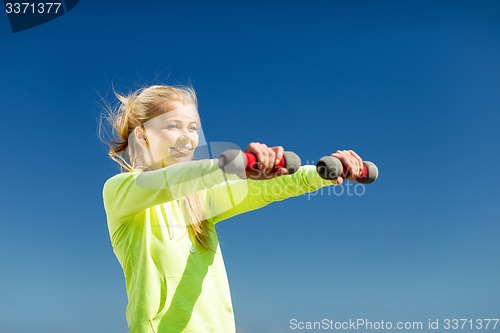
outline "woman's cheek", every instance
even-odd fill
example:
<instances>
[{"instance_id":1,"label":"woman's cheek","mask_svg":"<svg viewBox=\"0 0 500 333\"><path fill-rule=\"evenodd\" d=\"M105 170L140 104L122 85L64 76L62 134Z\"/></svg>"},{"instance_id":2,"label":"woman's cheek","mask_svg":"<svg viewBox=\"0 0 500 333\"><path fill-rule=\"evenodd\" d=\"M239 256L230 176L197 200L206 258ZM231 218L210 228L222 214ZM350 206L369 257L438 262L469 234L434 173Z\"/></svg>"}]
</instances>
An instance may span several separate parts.
<instances>
[{"instance_id":1,"label":"woman's cheek","mask_svg":"<svg viewBox=\"0 0 500 333\"><path fill-rule=\"evenodd\" d=\"M162 143L165 146L170 147L170 146L174 145L179 135L178 135L174 132L171 131L164 133Z\"/></svg>"},{"instance_id":2,"label":"woman's cheek","mask_svg":"<svg viewBox=\"0 0 500 333\"><path fill-rule=\"evenodd\" d=\"M190 134L190 139L192 143L192 144L194 147L198 146L199 140L199 134L196 132L191 135Z\"/></svg>"}]
</instances>

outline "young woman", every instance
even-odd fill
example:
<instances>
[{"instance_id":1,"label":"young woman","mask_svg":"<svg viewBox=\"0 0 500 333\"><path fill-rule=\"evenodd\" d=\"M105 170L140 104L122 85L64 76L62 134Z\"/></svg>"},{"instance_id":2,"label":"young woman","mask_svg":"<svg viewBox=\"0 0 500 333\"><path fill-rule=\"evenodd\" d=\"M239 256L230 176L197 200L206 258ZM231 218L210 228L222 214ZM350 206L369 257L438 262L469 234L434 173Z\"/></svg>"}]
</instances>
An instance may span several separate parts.
<instances>
[{"instance_id":1,"label":"young woman","mask_svg":"<svg viewBox=\"0 0 500 333\"><path fill-rule=\"evenodd\" d=\"M343 183L341 176L333 182L319 178L314 166L303 166L292 175L287 175L287 169L274 167L283 156L283 147L269 147L260 143L250 143L245 151L256 154L260 169L247 173L247 179L226 174L220 170L216 159L193 159L196 148L200 146L201 133L195 91L190 87L152 86L133 92L128 97L117 95L121 104L111 118L112 125L118 137L110 146L109 156L121 165L123 172L109 179L104 185L103 196L112 246L124 272L128 297L126 316L130 333L170 333L174 332L213 333L235 333L234 318L226 272L214 224L236 215L265 206L270 203L316 190L324 186ZM352 151L338 151L332 155L338 157L349 170L353 181L362 171L362 159Z\"/></svg>"}]
</instances>

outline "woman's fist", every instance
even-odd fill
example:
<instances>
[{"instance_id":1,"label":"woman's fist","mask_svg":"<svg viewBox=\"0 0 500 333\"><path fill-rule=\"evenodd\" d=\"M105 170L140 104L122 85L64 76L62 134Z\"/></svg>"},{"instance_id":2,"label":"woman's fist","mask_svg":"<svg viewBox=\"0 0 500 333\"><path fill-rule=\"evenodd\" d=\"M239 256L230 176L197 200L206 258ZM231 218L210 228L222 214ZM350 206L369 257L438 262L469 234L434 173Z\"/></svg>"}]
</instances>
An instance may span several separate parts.
<instances>
[{"instance_id":1,"label":"woman's fist","mask_svg":"<svg viewBox=\"0 0 500 333\"><path fill-rule=\"evenodd\" d=\"M330 155L339 159L344 167L346 168L349 173L348 179L353 182L356 178L360 177L363 171L363 162L361 158L358 154L351 150L337 150L336 152ZM344 179L341 175L335 180L332 181L339 185L343 183Z\"/></svg>"},{"instance_id":2,"label":"woman's fist","mask_svg":"<svg viewBox=\"0 0 500 333\"><path fill-rule=\"evenodd\" d=\"M246 177L252 179L256 179L261 180L268 179L280 176L289 173L287 169L283 167L277 167L277 165L283 158L284 149L282 146L270 147L264 144L256 142L252 142L246 148L245 152L253 153L257 157L257 162L258 170L254 170L246 171Z\"/></svg>"}]
</instances>

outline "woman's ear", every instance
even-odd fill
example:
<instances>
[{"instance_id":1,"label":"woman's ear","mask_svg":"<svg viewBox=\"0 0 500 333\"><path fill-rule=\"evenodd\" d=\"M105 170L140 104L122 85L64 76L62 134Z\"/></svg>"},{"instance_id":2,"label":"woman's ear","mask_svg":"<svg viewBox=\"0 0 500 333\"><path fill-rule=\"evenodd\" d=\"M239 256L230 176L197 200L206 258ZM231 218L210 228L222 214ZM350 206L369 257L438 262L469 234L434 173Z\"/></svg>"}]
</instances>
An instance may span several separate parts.
<instances>
[{"instance_id":1,"label":"woman's ear","mask_svg":"<svg viewBox=\"0 0 500 333\"><path fill-rule=\"evenodd\" d=\"M149 144L146 133L143 127L136 127L134 130L134 134L137 141L141 144L149 148Z\"/></svg>"}]
</instances>

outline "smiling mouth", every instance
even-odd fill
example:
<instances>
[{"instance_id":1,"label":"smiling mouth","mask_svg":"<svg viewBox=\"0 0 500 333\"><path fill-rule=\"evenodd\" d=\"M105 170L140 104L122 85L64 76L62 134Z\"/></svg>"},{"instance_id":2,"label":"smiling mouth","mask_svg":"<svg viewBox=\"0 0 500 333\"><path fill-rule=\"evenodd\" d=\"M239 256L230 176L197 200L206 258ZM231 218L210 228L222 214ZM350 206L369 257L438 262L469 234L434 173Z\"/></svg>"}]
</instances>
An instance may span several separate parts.
<instances>
[{"instance_id":1,"label":"smiling mouth","mask_svg":"<svg viewBox=\"0 0 500 333\"><path fill-rule=\"evenodd\" d=\"M177 147L171 147L171 149L179 153L187 154L189 152L195 149L193 148Z\"/></svg>"}]
</instances>

